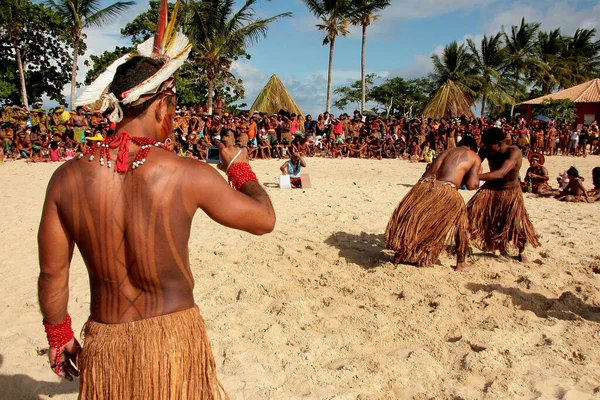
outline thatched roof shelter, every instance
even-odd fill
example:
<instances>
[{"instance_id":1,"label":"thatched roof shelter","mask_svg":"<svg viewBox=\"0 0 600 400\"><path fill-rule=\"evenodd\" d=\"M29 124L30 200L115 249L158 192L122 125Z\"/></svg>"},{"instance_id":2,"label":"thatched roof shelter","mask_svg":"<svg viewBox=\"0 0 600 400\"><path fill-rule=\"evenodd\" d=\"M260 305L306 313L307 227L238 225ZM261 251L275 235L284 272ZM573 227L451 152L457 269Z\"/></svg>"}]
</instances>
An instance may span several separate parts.
<instances>
[{"instance_id":1,"label":"thatched roof shelter","mask_svg":"<svg viewBox=\"0 0 600 400\"><path fill-rule=\"evenodd\" d=\"M575 103L600 103L600 78L596 78L584 83L561 91L522 102L521 105L540 105L549 100L569 99Z\"/></svg>"},{"instance_id":2,"label":"thatched roof shelter","mask_svg":"<svg viewBox=\"0 0 600 400\"><path fill-rule=\"evenodd\" d=\"M300 116L304 114L287 91L281 81L276 75L272 75L268 82L255 100L250 109L251 112L257 111L269 114L274 114L283 109L290 113L294 113Z\"/></svg>"},{"instance_id":3,"label":"thatched roof shelter","mask_svg":"<svg viewBox=\"0 0 600 400\"><path fill-rule=\"evenodd\" d=\"M435 119L447 118L464 116L469 117L473 117L474 115L471 109L472 102L469 98L454 82L449 80L443 85L438 90L424 109L422 113L424 117Z\"/></svg>"}]
</instances>

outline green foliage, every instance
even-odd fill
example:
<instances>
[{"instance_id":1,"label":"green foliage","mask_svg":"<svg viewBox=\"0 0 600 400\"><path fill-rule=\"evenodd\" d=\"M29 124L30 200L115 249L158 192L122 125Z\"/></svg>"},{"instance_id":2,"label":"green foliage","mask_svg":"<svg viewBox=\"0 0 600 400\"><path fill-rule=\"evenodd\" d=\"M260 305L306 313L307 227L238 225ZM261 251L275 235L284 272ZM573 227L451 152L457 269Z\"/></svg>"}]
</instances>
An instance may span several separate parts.
<instances>
[{"instance_id":1,"label":"green foliage","mask_svg":"<svg viewBox=\"0 0 600 400\"><path fill-rule=\"evenodd\" d=\"M188 60L174 76L179 104L187 105L207 103L209 93L223 99L227 105L244 97L245 93L242 80L235 78L230 71L232 62L241 58L250 58L246 51L246 46L266 35L268 25L280 17L288 16L288 13L266 19L256 19L252 6L256 1L249 1L235 13L233 9L233 2L226 0L205 0L189 2L180 6L176 22L176 28L181 28L189 37L193 47ZM156 0L151 0L150 9L140 14L120 31L122 35L131 39L134 44L140 43L151 37L156 30L160 3ZM86 85L92 81L114 61L132 49L125 47L117 47L113 52L105 52L99 56L91 56L93 67L86 77ZM169 3L170 14L173 9L174 3Z\"/></svg>"},{"instance_id":2,"label":"green foliage","mask_svg":"<svg viewBox=\"0 0 600 400\"><path fill-rule=\"evenodd\" d=\"M387 80L382 84L371 89L371 99L387 109L389 109L390 114L416 115L420 114L435 91L436 85L430 78L422 78L406 80L400 77L396 77Z\"/></svg>"},{"instance_id":3,"label":"green foliage","mask_svg":"<svg viewBox=\"0 0 600 400\"><path fill-rule=\"evenodd\" d=\"M149 3L150 9L140 14L124 27L121 30L121 35L130 38L133 44L138 44L143 42L152 36L156 31L156 26L159 16L160 0L151 0ZM187 13L187 2L182 2L179 7L178 14L176 19L175 28L180 29ZM169 17L172 13L175 3L168 3Z\"/></svg>"},{"instance_id":4,"label":"green foliage","mask_svg":"<svg viewBox=\"0 0 600 400\"><path fill-rule=\"evenodd\" d=\"M377 103L391 114L417 115L421 112L431 97L435 93L436 87L435 82L428 78L421 78L408 80L398 77L388 79L383 83L379 85L374 85L374 81L377 77L376 73L366 75L367 91L367 101L372 101ZM349 104L356 104L358 110L361 102L361 81L359 80L348 86L344 86L336 88L334 93L340 97L334 102L334 106L341 110L345 110Z\"/></svg>"},{"instance_id":5,"label":"green foliage","mask_svg":"<svg viewBox=\"0 0 600 400\"><path fill-rule=\"evenodd\" d=\"M80 44L85 36L83 30L90 27L101 27L119 16L136 3L132 1L119 1L103 8L101 0L45 0L46 5L57 13L67 26L66 31L73 46L70 105L72 110L74 109L75 94L77 85L77 60L80 53Z\"/></svg>"},{"instance_id":6,"label":"green foliage","mask_svg":"<svg viewBox=\"0 0 600 400\"><path fill-rule=\"evenodd\" d=\"M536 114L544 115L560 123L565 123L570 124L574 122L576 118L575 107L575 103L568 99L561 99L559 100L547 100L543 103L541 108L536 109Z\"/></svg>"},{"instance_id":7,"label":"green foliage","mask_svg":"<svg viewBox=\"0 0 600 400\"><path fill-rule=\"evenodd\" d=\"M349 105L347 104L356 103L356 109L360 109L362 97L362 79L354 82L349 86L344 86L336 88L333 92L340 97L332 104L338 109L343 110ZM366 97L367 101L371 100L370 93L370 87L373 86L374 80L378 76L375 74L369 74L365 76L366 84Z\"/></svg>"},{"instance_id":8,"label":"green foliage","mask_svg":"<svg viewBox=\"0 0 600 400\"><path fill-rule=\"evenodd\" d=\"M0 10L0 102L17 104L21 104L20 87L16 54L18 48L23 67L28 99L40 99L43 95L60 102L65 101L62 92L63 86L69 81L71 62L69 53L73 50L64 34L66 26L59 16L54 12L41 4L35 4L26 0L3 0Z\"/></svg>"},{"instance_id":9,"label":"green foliage","mask_svg":"<svg viewBox=\"0 0 600 400\"><path fill-rule=\"evenodd\" d=\"M291 16L291 13L283 13L272 17L261 19L257 17L253 7L258 0L247 0L238 11L234 11L234 0L203 0L189 3L184 22L184 31L188 36L196 53L195 61L203 68L207 79L207 104L210 112L212 112L212 102L218 80L227 81L231 76L230 70L232 62L238 57L247 55L245 49L250 45L265 37L270 24L282 18Z\"/></svg>"}]
</instances>

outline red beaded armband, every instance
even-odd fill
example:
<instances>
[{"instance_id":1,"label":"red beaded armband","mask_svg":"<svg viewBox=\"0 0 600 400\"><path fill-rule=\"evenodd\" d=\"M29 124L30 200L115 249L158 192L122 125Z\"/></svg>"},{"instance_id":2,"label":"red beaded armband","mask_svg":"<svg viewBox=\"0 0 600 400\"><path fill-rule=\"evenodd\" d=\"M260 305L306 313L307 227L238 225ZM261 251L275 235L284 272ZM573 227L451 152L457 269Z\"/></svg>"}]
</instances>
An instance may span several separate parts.
<instances>
[{"instance_id":1,"label":"red beaded armband","mask_svg":"<svg viewBox=\"0 0 600 400\"><path fill-rule=\"evenodd\" d=\"M233 188L239 191L244 184L250 181L259 182L255 174L248 163L239 163L234 163L229 169L227 173L229 182Z\"/></svg>"},{"instance_id":2,"label":"red beaded armband","mask_svg":"<svg viewBox=\"0 0 600 400\"><path fill-rule=\"evenodd\" d=\"M74 337L74 333L72 329L72 322L71 318L69 314L67 314L65 319L62 323L51 325L44 321L43 322L49 345L57 350L66 344ZM55 368L57 372L60 368L60 352L57 351L55 363Z\"/></svg>"}]
</instances>

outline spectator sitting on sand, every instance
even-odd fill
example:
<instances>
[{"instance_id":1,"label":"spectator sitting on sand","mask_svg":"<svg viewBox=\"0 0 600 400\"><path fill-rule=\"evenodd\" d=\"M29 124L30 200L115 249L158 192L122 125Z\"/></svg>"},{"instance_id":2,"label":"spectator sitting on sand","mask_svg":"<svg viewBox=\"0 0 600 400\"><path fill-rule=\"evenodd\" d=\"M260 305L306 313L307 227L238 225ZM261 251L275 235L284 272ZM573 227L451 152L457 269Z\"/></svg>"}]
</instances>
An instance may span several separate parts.
<instances>
[{"instance_id":1,"label":"spectator sitting on sand","mask_svg":"<svg viewBox=\"0 0 600 400\"><path fill-rule=\"evenodd\" d=\"M306 167L306 163L295 146L290 146L289 149L290 155L290 159L285 162L280 168L283 175L290 175L290 181L292 188L302 188L301 175L301 168Z\"/></svg>"}]
</instances>

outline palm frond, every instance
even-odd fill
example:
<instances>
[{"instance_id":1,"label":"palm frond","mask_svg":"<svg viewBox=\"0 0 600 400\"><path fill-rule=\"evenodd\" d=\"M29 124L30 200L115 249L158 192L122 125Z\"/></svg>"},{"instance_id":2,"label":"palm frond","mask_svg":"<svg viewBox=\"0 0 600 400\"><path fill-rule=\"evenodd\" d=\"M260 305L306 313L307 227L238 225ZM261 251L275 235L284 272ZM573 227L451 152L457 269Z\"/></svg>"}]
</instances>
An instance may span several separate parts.
<instances>
[{"instance_id":1,"label":"palm frond","mask_svg":"<svg viewBox=\"0 0 600 400\"><path fill-rule=\"evenodd\" d=\"M125 11L126 11L132 6L136 4L134 1L120 1L110 5L103 9L99 10L85 18L85 24L83 27L85 28L93 26L99 27L108 23L115 18L121 15Z\"/></svg>"}]
</instances>

